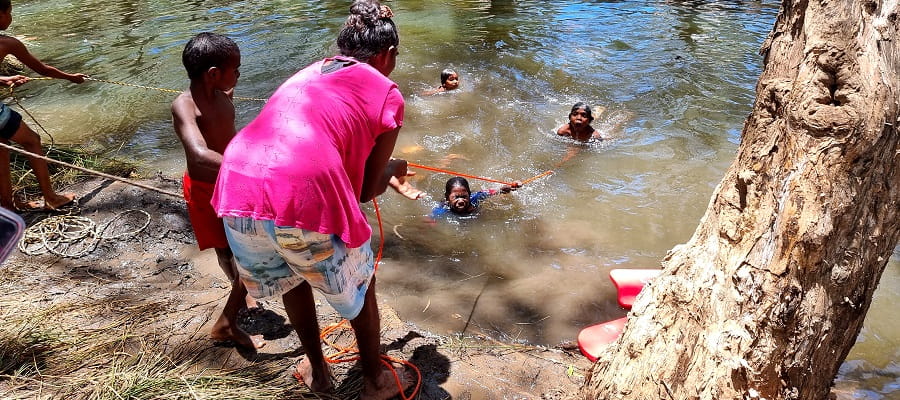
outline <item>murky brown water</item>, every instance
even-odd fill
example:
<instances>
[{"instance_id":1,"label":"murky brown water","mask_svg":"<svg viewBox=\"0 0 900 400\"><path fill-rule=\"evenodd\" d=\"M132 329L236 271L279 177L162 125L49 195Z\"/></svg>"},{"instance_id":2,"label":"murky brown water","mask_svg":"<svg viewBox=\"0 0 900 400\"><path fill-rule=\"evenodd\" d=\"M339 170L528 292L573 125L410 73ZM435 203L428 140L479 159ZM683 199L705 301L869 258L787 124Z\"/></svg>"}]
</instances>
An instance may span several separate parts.
<instances>
[{"instance_id":1,"label":"murky brown water","mask_svg":"<svg viewBox=\"0 0 900 400\"><path fill-rule=\"evenodd\" d=\"M668 249L689 239L727 165L733 159L744 119L750 111L760 67L757 52L777 13L776 2L740 1L503 2L499 1L391 1L401 33L399 65L392 75L407 98L406 121L396 153L412 162L505 181L523 180L553 168L556 172L508 195L490 199L477 217L429 224L422 222L442 193L446 175L421 171L416 185L430 193L427 201L409 202L391 194L380 197L386 240L385 259L379 273L379 293L406 319L439 333L479 330L507 338L547 344L573 339L582 326L623 316L607 274L613 268L656 267ZM166 88L183 88L187 83L179 60L182 45L194 32L214 30L234 37L244 53L238 96L266 97L292 72L333 51L331 45L347 9L343 2L233 1L87 1L76 4L38 0L15 5L11 35L23 36L32 52L62 68L88 73L99 78ZM83 142L131 156L168 175L179 176L184 159L171 127L169 107L173 94L94 82L79 86L40 80L22 89L23 103L60 141ZM900 334L893 305L900 301L900 257L896 252L884 275L858 343L845 364L838 382L860 398L883 398L900 395ZM593 124L617 139L586 147L565 164L555 167L572 145L552 134L576 100L607 108ZM420 92L437 85L440 71L448 66L461 73L461 90L427 98ZM237 102L239 127L258 113L260 102ZM494 187L490 182L471 181L473 188Z\"/></svg>"}]
</instances>

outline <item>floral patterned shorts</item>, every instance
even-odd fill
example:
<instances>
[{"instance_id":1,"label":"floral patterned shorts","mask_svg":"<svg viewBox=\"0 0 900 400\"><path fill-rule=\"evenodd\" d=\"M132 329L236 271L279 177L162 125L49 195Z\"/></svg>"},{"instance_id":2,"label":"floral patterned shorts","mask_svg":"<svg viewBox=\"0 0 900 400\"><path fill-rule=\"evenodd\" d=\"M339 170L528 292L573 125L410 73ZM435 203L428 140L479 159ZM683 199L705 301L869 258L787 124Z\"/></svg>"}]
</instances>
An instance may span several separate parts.
<instances>
[{"instance_id":1,"label":"floral patterned shorts","mask_svg":"<svg viewBox=\"0 0 900 400\"><path fill-rule=\"evenodd\" d=\"M348 248L338 235L324 234L293 227L274 226L274 221L225 216L223 220L227 239L237 261L240 277L252 297L261 298L285 293L305 281L322 293L330 305L343 317L349 319L355 318L362 308L368 286L374 273L374 257L369 241L357 248Z\"/></svg>"}]
</instances>

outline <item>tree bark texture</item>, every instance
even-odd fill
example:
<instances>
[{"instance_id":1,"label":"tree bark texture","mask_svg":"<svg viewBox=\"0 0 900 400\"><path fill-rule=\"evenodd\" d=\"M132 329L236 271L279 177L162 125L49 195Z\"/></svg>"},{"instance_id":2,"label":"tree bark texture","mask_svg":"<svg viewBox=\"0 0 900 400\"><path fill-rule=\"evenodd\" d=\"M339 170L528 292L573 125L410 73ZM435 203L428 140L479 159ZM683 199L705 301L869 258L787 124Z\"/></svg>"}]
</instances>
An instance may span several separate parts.
<instances>
[{"instance_id":1,"label":"tree bark texture","mask_svg":"<svg viewBox=\"0 0 900 400\"><path fill-rule=\"evenodd\" d=\"M900 136L897 129L900 65L898 0L788 0L783 3L772 32L762 46L764 66L752 112L745 124L737 157L714 192L706 213L690 241L671 250L663 262L663 274L649 284L637 299L624 333L593 366L578 397L592 399L826 399L839 367L856 340L881 275L900 236Z\"/></svg>"}]
</instances>

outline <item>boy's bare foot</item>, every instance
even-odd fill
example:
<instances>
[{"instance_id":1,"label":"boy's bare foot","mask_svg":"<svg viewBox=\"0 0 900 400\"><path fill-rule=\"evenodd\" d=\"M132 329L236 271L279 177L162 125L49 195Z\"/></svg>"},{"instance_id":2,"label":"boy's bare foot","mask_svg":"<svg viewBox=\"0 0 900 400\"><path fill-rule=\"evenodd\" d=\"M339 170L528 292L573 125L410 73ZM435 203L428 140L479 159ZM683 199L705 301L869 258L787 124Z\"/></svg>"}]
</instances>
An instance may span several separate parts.
<instances>
[{"instance_id":1,"label":"boy's bare foot","mask_svg":"<svg viewBox=\"0 0 900 400\"><path fill-rule=\"evenodd\" d=\"M61 194L57 194L51 197L44 197L44 208L49 211L56 210L67 205L71 203L75 200L76 195L73 193L65 193Z\"/></svg>"},{"instance_id":2,"label":"boy's bare foot","mask_svg":"<svg viewBox=\"0 0 900 400\"><path fill-rule=\"evenodd\" d=\"M414 379L406 368L399 369L395 370L400 381L400 387L398 387L397 379L391 370L384 368L375 383L364 382L364 386L360 396L360 400L385 400L396 396L402 391L404 391L414 384Z\"/></svg>"},{"instance_id":3,"label":"boy's bare foot","mask_svg":"<svg viewBox=\"0 0 900 400\"><path fill-rule=\"evenodd\" d=\"M259 308L259 306L255 298L254 298L248 294L248 295L245 296L245 304L247 309L250 310L254 309Z\"/></svg>"},{"instance_id":4,"label":"boy's bare foot","mask_svg":"<svg viewBox=\"0 0 900 400\"><path fill-rule=\"evenodd\" d=\"M213 327L210 336L215 341L232 342L241 347L248 349L258 349L264 347L266 343L262 335L250 335L235 325L229 324L222 317Z\"/></svg>"},{"instance_id":5,"label":"boy's bare foot","mask_svg":"<svg viewBox=\"0 0 900 400\"><path fill-rule=\"evenodd\" d=\"M331 381L332 370L326 361L320 370L322 375L323 376L314 376L314 371L308 358L304 358L297 365L294 373L293 374L299 381L307 385L312 392L323 393L331 393L334 391L334 387Z\"/></svg>"}]
</instances>

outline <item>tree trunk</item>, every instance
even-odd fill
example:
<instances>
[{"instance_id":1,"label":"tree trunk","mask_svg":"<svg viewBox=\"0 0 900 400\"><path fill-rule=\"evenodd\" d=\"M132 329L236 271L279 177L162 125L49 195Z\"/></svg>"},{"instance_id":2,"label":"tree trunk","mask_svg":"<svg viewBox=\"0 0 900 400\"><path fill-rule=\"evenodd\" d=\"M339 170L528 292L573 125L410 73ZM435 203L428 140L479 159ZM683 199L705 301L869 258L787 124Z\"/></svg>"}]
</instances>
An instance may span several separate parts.
<instances>
[{"instance_id":1,"label":"tree trunk","mask_svg":"<svg viewBox=\"0 0 900 400\"><path fill-rule=\"evenodd\" d=\"M579 397L589 399L827 399L838 368L855 342L877 284L900 235L900 136L897 129L900 65L897 0L786 0L762 49L764 69L757 86L757 100L743 130L738 155L714 193L706 213L690 241L673 249L663 261L664 272L639 295L624 333L593 366Z\"/></svg>"}]
</instances>

